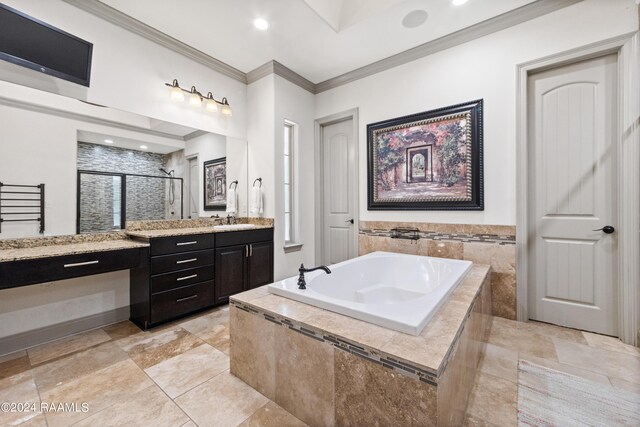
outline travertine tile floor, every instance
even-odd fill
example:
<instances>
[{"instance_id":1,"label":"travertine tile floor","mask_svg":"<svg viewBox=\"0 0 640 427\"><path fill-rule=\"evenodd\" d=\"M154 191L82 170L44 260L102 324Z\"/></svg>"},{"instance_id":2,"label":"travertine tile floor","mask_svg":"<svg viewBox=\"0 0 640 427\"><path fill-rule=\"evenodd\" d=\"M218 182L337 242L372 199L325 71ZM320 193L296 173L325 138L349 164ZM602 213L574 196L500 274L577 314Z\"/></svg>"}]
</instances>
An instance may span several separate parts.
<instances>
[{"instance_id":1,"label":"travertine tile floor","mask_svg":"<svg viewBox=\"0 0 640 427\"><path fill-rule=\"evenodd\" d=\"M80 334L0 358L0 402L41 403L88 403L88 412L0 412L0 425L49 426L83 425L90 426L126 425L159 426L305 426L302 422L229 373L228 307L223 307L144 333L128 321ZM467 425L516 425L517 362L520 358L620 388L640 391L640 350L611 338L538 323L521 323L495 318L468 408Z\"/></svg>"}]
</instances>

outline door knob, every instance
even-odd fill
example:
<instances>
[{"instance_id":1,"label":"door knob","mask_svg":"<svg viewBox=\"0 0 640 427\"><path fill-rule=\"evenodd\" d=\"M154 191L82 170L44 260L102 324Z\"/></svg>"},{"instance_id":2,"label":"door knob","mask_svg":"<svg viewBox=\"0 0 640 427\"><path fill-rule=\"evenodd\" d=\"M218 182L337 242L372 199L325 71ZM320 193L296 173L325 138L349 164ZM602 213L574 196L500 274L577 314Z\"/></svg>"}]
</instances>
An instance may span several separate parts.
<instances>
[{"instance_id":1,"label":"door knob","mask_svg":"<svg viewBox=\"0 0 640 427\"><path fill-rule=\"evenodd\" d=\"M593 230L594 231L602 231L607 234L611 234L614 233L615 229L613 226L607 225L603 227L602 228Z\"/></svg>"},{"instance_id":2,"label":"door knob","mask_svg":"<svg viewBox=\"0 0 640 427\"><path fill-rule=\"evenodd\" d=\"M345 223L349 223L354 224L354 219L352 218L353 219L346 220Z\"/></svg>"}]
</instances>

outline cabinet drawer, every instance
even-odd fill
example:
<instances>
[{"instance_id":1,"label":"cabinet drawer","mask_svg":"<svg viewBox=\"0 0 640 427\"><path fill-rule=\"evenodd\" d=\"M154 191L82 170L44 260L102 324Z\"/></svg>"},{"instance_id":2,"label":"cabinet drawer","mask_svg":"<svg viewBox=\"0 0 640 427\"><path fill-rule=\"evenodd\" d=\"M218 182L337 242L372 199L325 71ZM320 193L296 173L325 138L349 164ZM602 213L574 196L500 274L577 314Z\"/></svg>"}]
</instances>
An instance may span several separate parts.
<instances>
[{"instance_id":1,"label":"cabinet drawer","mask_svg":"<svg viewBox=\"0 0 640 427\"><path fill-rule=\"evenodd\" d=\"M217 247L237 245L245 244L254 242L267 241L273 240L273 227L268 229L263 229L240 231L235 231L220 233L216 234Z\"/></svg>"},{"instance_id":2,"label":"cabinet drawer","mask_svg":"<svg viewBox=\"0 0 640 427\"><path fill-rule=\"evenodd\" d=\"M214 276L214 265L208 265L202 267L182 270L155 276L152 276L151 280L152 284L152 293L162 292L204 281L213 280Z\"/></svg>"},{"instance_id":3,"label":"cabinet drawer","mask_svg":"<svg viewBox=\"0 0 640 427\"><path fill-rule=\"evenodd\" d=\"M214 249L209 250L188 252L170 255L159 256L151 258L151 274L155 275L189 268L194 268L215 263L214 262Z\"/></svg>"},{"instance_id":4,"label":"cabinet drawer","mask_svg":"<svg viewBox=\"0 0 640 427\"><path fill-rule=\"evenodd\" d=\"M197 235L175 236L170 237L156 238L151 240L151 256L170 254L178 253L197 250L209 249L213 249L214 245L214 234L199 234Z\"/></svg>"},{"instance_id":5,"label":"cabinet drawer","mask_svg":"<svg viewBox=\"0 0 640 427\"><path fill-rule=\"evenodd\" d=\"M0 289L72 278L134 268L148 262L148 248L133 248L127 249L80 254L38 259L0 263Z\"/></svg>"},{"instance_id":6,"label":"cabinet drawer","mask_svg":"<svg viewBox=\"0 0 640 427\"><path fill-rule=\"evenodd\" d=\"M151 296L151 323L154 324L175 318L206 307L212 305L213 301L213 281L209 281L183 287L169 291L159 293Z\"/></svg>"}]
</instances>

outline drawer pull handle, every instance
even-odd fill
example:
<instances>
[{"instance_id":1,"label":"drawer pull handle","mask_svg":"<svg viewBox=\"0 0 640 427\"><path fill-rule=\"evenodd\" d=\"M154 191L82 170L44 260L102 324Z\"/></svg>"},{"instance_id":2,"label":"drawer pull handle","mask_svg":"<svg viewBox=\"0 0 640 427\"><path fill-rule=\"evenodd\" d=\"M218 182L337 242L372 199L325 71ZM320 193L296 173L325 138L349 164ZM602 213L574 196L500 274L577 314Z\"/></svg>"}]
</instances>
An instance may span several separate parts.
<instances>
[{"instance_id":1,"label":"drawer pull handle","mask_svg":"<svg viewBox=\"0 0 640 427\"><path fill-rule=\"evenodd\" d=\"M177 281L181 281L190 279L195 278L199 275L195 274L187 276L183 277L181 277L176 279Z\"/></svg>"},{"instance_id":2,"label":"drawer pull handle","mask_svg":"<svg viewBox=\"0 0 640 427\"><path fill-rule=\"evenodd\" d=\"M199 242L195 241L191 241L187 242L181 242L175 244L178 246L183 246L196 244Z\"/></svg>"},{"instance_id":3,"label":"drawer pull handle","mask_svg":"<svg viewBox=\"0 0 640 427\"><path fill-rule=\"evenodd\" d=\"M198 297L198 294L194 294L194 295L187 297L176 299L176 302L182 302L188 300L193 299Z\"/></svg>"},{"instance_id":4,"label":"drawer pull handle","mask_svg":"<svg viewBox=\"0 0 640 427\"><path fill-rule=\"evenodd\" d=\"M80 262L78 263L64 264L64 268L69 268L83 266L97 264L99 263L99 260L93 260L95 261Z\"/></svg>"},{"instance_id":5,"label":"drawer pull handle","mask_svg":"<svg viewBox=\"0 0 640 427\"><path fill-rule=\"evenodd\" d=\"M198 260L197 258L191 258L193 259L182 260L176 261L176 264L182 264L194 262Z\"/></svg>"}]
</instances>

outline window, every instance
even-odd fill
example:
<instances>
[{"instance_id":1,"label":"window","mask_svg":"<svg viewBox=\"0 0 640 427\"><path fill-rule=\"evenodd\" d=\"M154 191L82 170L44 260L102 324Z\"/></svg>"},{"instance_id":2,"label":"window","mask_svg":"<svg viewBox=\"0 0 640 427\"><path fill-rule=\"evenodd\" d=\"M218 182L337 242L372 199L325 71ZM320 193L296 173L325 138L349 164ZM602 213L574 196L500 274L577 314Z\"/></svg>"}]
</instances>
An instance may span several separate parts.
<instances>
[{"instance_id":1,"label":"window","mask_svg":"<svg viewBox=\"0 0 640 427\"><path fill-rule=\"evenodd\" d=\"M295 124L285 120L284 129L284 163L284 238L285 246L296 244L296 223L295 200L295 173L294 168L295 164L296 128Z\"/></svg>"}]
</instances>

